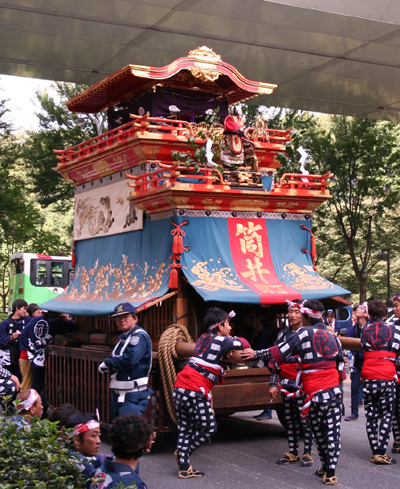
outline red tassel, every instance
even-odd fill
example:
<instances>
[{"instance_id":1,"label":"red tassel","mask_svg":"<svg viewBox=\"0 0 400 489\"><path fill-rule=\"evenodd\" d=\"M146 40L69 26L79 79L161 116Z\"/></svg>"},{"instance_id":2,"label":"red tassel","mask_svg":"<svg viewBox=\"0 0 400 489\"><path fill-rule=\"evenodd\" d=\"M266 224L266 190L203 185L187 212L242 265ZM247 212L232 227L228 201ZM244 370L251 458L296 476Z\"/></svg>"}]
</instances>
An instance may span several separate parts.
<instances>
[{"instance_id":1,"label":"red tassel","mask_svg":"<svg viewBox=\"0 0 400 489\"><path fill-rule=\"evenodd\" d=\"M179 255L183 253L183 239L181 235L177 234L175 234L173 238L172 253L175 254L179 254Z\"/></svg>"},{"instance_id":2,"label":"red tassel","mask_svg":"<svg viewBox=\"0 0 400 489\"><path fill-rule=\"evenodd\" d=\"M317 256L316 247L316 242L314 236L314 235L311 231L311 255L313 263L315 266Z\"/></svg>"},{"instance_id":3,"label":"red tassel","mask_svg":"<svg viewBox=\"0 0 400 489\"><path fill-rule=\"evenodd\" d=\"M304 225L301 225L301 228L306 230L310 232L310 236L311 252L312 253L308 252L311 256L314 271L317 271L316 264L317 258L316 243L314 235L310 229Z\"/></svg>"},{"instance_id":4,"label":"red tassel","mask_svg":"<svg viewBox=\"0 0 400 489\"><path fill-rule=\"evenodd\" d=\"M181 254L183 253L184 249L183 244L183 240L182 236L186 236L186 233L180 228L188 223L186 220L182 222L182 224L178 225L171 221L171 224L176 227L170 232L173 237L172 250L172 254L169 259L173 259L173 263L167 266L170 268L169 284L168 285L170 289L178 289L178 269L183 267L180 263Z\"/></svg>"},{"instance_id":5,"label":"red tassel","mask_svg":"<svg viewBox=\"0 0 400 489\"><path fill-rule=\"evenodd\" d=\"M175 268L171 268L170 272L169 281L168 287L171 289L177 289L178 287L178 270Z\"/></svg>"}]
</instances>

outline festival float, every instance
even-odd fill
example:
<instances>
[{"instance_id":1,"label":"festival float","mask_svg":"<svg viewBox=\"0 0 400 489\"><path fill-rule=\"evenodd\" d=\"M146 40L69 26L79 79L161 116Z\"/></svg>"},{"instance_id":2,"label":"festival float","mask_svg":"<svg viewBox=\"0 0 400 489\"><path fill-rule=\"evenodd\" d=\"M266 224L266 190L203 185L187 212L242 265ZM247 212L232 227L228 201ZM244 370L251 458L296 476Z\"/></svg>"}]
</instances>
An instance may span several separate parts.
<instances>
[{"instance_id":1,"label":"festival float","mask_svg":"<svg viewBox=\"0 0 400 489\"><path fill-rule=\"evenodd\" d=\"M234 326L236 335L245 336L245 318L252 307L262 305L265 321L277 328L286 310L286 300L319 299L331 306L344 303L340 296L348 292L318 275L315 266L316 254L312 226L313 211L330 197L329 187L332 174L318 175L285 173L275 183L274 174L280 166L278 157L291 142L291 131L270 129L260 117L253 127L245 127L237 106L255 96L272 93L276 85L249 80L208 48L201 47L163 67L129 65L104 79L67 102L68 109L79 114L107 111L109 131L76 146L57 151L58 164L55 170L75 186L75 202L73 258L74 279L63 294L43 304L42 308L72 314L80 328L74 339L59 337L49 348L46 364L48 401L55 406L68 401L84 412L99 410L102 422L109 422L109 398L108 377L97 373L97 366L110 354L117 332L110 315L117 304L128 301L136 307L140 324L150 334L153 344L153 362L151 385L154 393L146 414L161 433L170 430L175 416L171 394L176 371L193 352L193 343L202 332L202 317L207 307L217 305L228 311L235 310ZM231 364L224 384L213 388L214 408L217 414L271 407L268 391L268 368L248 368Z\"/></svg>"}]
</instances>

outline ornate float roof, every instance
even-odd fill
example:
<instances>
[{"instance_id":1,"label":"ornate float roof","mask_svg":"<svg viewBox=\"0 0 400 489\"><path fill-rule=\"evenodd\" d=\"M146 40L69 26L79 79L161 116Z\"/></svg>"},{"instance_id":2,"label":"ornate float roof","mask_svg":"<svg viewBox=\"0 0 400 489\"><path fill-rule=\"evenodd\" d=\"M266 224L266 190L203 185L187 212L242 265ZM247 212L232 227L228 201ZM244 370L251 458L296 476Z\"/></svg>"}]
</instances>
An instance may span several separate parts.
<instances>
[{"instance_id":1,"label":"ornate float roof","mask_svg":"<svg viewBox=\"0 0 400 489\"><path fill-rule=\"evenodd\" d=\"M190 92L219 94L228 100L228 104L234 104L258 95L271 94L277 85L248 80L231 65L222 61L220 56L210 49L204 46L189 52L188 57L182 57L163 67L154 67L131 64L114 73L68 101L66 105L70 111L84 113L96 113L115 105L122 101L130 99L154 87L159 86L169 90L175 90L181 92Z\"/></svg>"}]
</instances>

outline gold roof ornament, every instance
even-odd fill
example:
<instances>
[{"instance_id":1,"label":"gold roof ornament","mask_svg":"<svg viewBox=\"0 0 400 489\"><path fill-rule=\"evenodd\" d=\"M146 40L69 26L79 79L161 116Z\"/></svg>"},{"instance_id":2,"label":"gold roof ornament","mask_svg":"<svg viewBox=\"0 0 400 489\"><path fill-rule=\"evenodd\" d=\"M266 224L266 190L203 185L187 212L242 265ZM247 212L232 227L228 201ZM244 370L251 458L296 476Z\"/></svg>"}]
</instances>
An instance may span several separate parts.
<instances>
[{"instance_id":1,"label":"gold roof ornament","mask_svg":"<svg viewBox=\"0 0 400 489\"><path fill-rule=\"evenodd\" d=\"M206 46L201 46L194 50L189 51L188 56L193 57L197 57L211 59L219 61L221 61L221 56L216 54L214 51Z\"/></svg>"},{"instance_id":2,"label":"gold roof ornament","mask_svg":"<svg viewBox=\"0 0 400 489\"><path fill-rule=\"evenodd\" d=\"M196 79L197 78L204 82L212 82L218 79L220 73L217 71L215 71L215 62L221 61L221 56L216 54L214 51L206 46L201 46L196 49L189 52L188 57L194 57L198 59L195 63L195 67L188 69Z\"/></svg>"}]
</instances>

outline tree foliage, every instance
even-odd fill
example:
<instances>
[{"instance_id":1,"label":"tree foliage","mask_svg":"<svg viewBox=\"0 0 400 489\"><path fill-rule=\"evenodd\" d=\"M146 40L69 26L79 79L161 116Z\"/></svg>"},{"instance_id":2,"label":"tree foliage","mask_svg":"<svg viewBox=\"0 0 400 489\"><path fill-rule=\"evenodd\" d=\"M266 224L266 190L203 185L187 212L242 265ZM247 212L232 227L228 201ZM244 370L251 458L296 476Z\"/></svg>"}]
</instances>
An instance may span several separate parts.
<instances>
[{"instance_id":1,"label":"tree foliage","mask_svg":"<svg viewBox=\"0 0 400 489\"><path fill-rule=\"evenodd\" d=\"M63 179L54 169L58 164L53 149L63 149L80 143L87 139L94 137L103 129L104 115L81 117L79 126L74 123L80 114L70 113L64 105L65 101L84 90L86 86L63 83L56 83L54 92L36 93L40 104L40 111L37 115L39 122L39 131L30 131L27 135L15 134L11 125L4 121L8 112L6 100L0 101L0 310L6 311L9 291L9 258L15 252L30 252L54 255L70 255L72 227L74 186Z\"/></svg>"},{"instance_id":2,"label":"tree foliage","mask_svg":"<svg viewBox=\"0 0 400 489\"><path fill-rule=\"evenodd\" d=\"M1 305L0 309L5 310L8 292L9 258L14 251L18 243L24 243L36 234L32 226L39 218L39 213L32 198L28 195L27 183L25 174L19 170L21 150L20 143L17 137L13 132L11 124L4 121L8 112L6 100L0 100L0 107L0 295Z\"/></svg>"},{"instance_id":3,"label":"tree foliage","mask_svg":"<svg viewBox=\"0 0 400 489\"><path fill-rule=\"evenodd\" d=\"M397 257L400 241L396 226L400 212L398 208L399 194L398 190L399 158L399 125L392 123L338 116L318 115L292 110L244 105L242 109L248 125L253 125L258 113L268 122L268 128L290 129L292 138L285 151L278 156L282 167L276 172L276 179L286 172L300 173L300 154L298 150L301 146L311 155L305 167L310 173L321 174L332 171L335 175L331 188L332 198L314 212L314 226L318 247L318 270L333 281L353 292L355 300L370 298L385 298L387 294L387 275L385 258L382 262L382 251L390 249L391 290L400 290L400 261Z\"/></svg>"},{"instance_id":4,"label":"tree foliage","mask_svg":"<svg viewBox=\"0 0 400 489\"><path fill-rule=\"evenodd\" d=\"M286 144L285 150L280 153L278 157L281 166L276 172L275 176L278 180L283 173L296 173L300 171L300 165L299 161L301 156L297 149L306 144L310 129L317 125L317 117L308 112L274 107L257 106L249 104L242 105L243 114L245 118L245 124L253 127L258 114L267 122L269 129L291 130L291 141Z\"/></svg>"},{"instance_id":5,"label":"tree foliage","mask_svg":"<svg viewBox=\"0 0 400 489\"><path fill-rule=\"evenodd\" d=\"M33 190L37 196L38 202L44 207L54 203L60 210L73 204L74 189L72 185L64 180L58 173L54 171L57 161L54 150L64 149L77 145L86 140L97 136L99 131L103 131L104 113L97 116L85 115L85 117L69 112L64 103L71 98L84 90L88 86L77 84L71 84L58 82L54 85L55 93L43 92L37 92L37 97L40 104L40 112L36 114L39 120L39 131L30 132L23 149L23 157L28 165L28 171L33 183ZM78 126L75 122L80 121Z\"/></svg>"},{"instance_id":6,"label":"tree foliage","mask_svg":"<svg viewBox=\"0 0 400 489\"><path fill-rule=\"evenodd\" d=\"M323 174L331 170L335 175L331 188L332 198L316 212L317 234L322 245L320 249L320 257L337 264L333 279L341 276L345 268L352 270L358 286L360 301L367 300L368 283L379 261L378 253L383 249L398 249L398 237L389 223L391 216L396 209L400 198L399 189L400 154L399 145L399 127L393 123L339 116L331 116L326 129L314 125L308 132L308 146L312 159L309 170L313 173Z\"/></svg>"},{"instance_id":7,"label":"tree foliage","mask_svg":"<svg viewBox=\"0 0 400 489\"><path fill-rule=\"evenodd\" d=\"M76 488L85 487L85 481L82 477L79 465L70 455L64 439L60 437L58 423L52 423L47 420L33 419L30 427L20 428L16 423L1 415L0 420L0 473L1 487L5 489L18 488L22 489L55 488Z\"/></svg>"}]
</instances>

